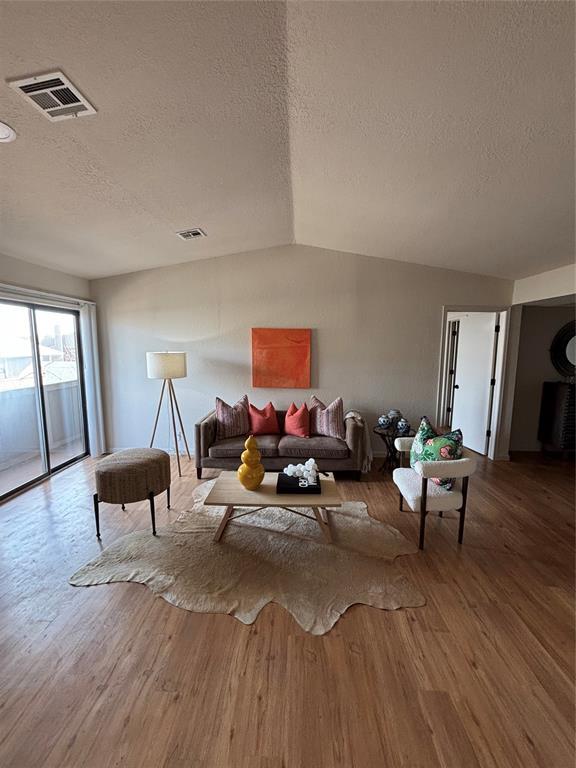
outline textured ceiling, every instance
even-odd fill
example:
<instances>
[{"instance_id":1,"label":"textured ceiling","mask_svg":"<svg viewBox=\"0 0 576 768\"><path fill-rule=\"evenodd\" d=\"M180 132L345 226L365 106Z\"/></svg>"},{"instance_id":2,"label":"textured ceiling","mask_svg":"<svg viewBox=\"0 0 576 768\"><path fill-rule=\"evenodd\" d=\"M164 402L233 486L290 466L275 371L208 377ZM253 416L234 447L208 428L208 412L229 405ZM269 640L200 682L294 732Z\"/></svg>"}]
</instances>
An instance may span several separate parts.
<instances>
[{"instance_id":1,"label":"textured ceiling","mask_svg":"<svg viewBox=\"0 0 576 768\"><path fill-rule=\"evenodd\" d=\"M512 278L518 278L570 263L574 253L574 5L567 3L463 2L383 3L305 3L289 5L290 65L290 103L295 239L311 245Z\"/></svg>"},{"instance_id":2,"label":"textured ceiling","mask_svg":"<svg viewBox=\"0 0 576 768\"><path fill-rule=\"evenodd\" d=\"M0 119L12 125L20 136L14 143L0 146L0 160L3 178L0 252L91 278L291 242L293 237L288 155L285 40L285 5L276 3L94 2L0 2L0 53L2 79L60 68L99 110L96 116L51 123L8 87L0 83ZM197 225L209 233L205 240L182 242L174 232Z\"/></svg>"},{"instance_id":3,"label":"textured ceiling","mask_svg":"<svg viewBox=\"0 0 576 768\"><path fill-rule=\"evenodd\" d=\"M572 262L574 254L574 5L569 2L486 3L338 2L166 2L0 2L0 55L3 79L61 68L99 110L96 116L52 124L0 82L0 118L18 130L18 141L0 147L1 187L0 252L84 276L95 277L292 242L517 279ZM173 232L191 226L202 226L210 235L201 241L181 242Z\"/></svg>"}]
</instances>

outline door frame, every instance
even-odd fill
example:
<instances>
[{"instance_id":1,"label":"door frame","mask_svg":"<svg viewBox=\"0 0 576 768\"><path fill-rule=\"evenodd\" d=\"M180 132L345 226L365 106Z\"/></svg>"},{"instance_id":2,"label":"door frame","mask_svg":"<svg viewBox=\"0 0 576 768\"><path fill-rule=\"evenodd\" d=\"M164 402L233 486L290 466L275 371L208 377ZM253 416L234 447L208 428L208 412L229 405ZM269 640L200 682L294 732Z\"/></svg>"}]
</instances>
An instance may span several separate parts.
<instances>
[{"instance_id":1,"label":"door frame","mask_svg":"<svg viewBox=\"0 0 576 768\"><path fill-rule=\"evenodd\" d=\"M442 376L442 386L443 392L440 418L436 420L438 426L444 428L450 428L452 423L452 417L454 398L455 383L460 320L447 320L444 347L445 345L445 351Z\"/></svg>"},{"instance_id":2,"label":"door frame","mask_svg":"<svg viewBox=\"0 0 576 768\"><path fill-rule=\"evenodd\" d=\"M84 377L83 353L80 326L80 311L74 308L51 305L46 305L36 302L13 300L9 298L0 297L0 304L24 306L30 311L30 326L33 364L36 375L35 385L38 389L38 406L41 419L40 432L41 449L44 455L46 471L5 493L0 495L0 503L47 479L56 473L87 457L90 453L88 426L86 392ZM45 394L40 361L38 332L35 313L36 309L43 311L49 311L73 314L77 346L77 364L79 377L82 411L82 423L85 448L84 452L52 468L50 457L50 449L48 437L48 425L45 398Z\"/></svg>"},{"instance_id":3,"label":"door frame","mask_svg":"<svg viewBox=\"0 0 576 768\"><path fill-rule=\"evenodd\" d=\"M449 377L446 376L449 350L448 338L448 313L454 312L471 313L500 313L500 327L495 364L495 382L492 392L491 424L490 428L491 432L487 456L493 460L498 457L498 450L502 417L504 390L504 381L508 348L508 331L510 324L510 317L511 307L504 305L485 306L455 305L443 305L442 310L436 405L436 424L442 424L444 407L446 402Z\"/></svg>"}]
</instances>

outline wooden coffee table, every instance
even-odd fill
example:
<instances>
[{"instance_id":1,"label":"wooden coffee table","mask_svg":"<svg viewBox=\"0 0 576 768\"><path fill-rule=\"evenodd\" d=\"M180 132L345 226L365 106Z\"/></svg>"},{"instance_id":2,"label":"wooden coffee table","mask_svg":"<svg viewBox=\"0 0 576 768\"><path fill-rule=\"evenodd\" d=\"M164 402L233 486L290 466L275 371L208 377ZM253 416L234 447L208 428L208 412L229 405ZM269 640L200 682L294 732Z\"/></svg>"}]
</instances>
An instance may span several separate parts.
<instances>
[{"instance_id":1,"label":"wooden coffee table","mask_svg":"<svg viewBox=\"0 0 576 768\"><path fill-rule=\"evenodd\" d=\"M228 523L232 520L261 510L267 507L277 507L316 521L327 541L332 543L332 538L327 507L340 507L343 502L332 473L320 477L322 493L318 494L276 494L277 472L266 472L262 485L255 491L248 491L240 484L236 472L225 471L220 474L203 503L208 506L224 506L226 509L214 537L214 542L220 540ZM314 514L314 518L302 512L301 508L311 508ZM233 516L235 507L251 508Z\"/></svg>"}]
</instances>

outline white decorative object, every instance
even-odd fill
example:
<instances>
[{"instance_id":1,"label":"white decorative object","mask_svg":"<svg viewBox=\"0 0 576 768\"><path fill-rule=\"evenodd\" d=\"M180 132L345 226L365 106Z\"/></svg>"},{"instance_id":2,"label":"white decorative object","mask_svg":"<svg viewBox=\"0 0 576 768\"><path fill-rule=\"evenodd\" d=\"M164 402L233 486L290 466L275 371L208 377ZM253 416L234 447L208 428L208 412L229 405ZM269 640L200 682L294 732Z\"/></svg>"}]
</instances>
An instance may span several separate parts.
<instances>
[{"instance_id":1,"label":"white decorative object","mask_svg":"<svg viewBox=\"0 0 576 768\"><path fill-rule=\"evenodd\" d=\"M295 464L289 464L282 472L288 476L300 478L310 485L314 485L317 483L318 473L318 467L314 458L310 458L303 464L293 465Z\"/></svg>"},{"instance_id":2,"label":"white decorative object","mask_svg":"<svg viewBox=\"0 0 576 768\"><path fill-rule=\"evenodd\" d=\"M410 425L408 421L403 417L398 420L396 427L397 433L400 435L404 435L410 431Z\"/></svg>"},{"instance_id":3,"label":"white decorative object","mask_svg":"<svg viewBox=\"0 0 576 768\"><path fill-rule=\"evenodd\" d=\"M397 409L390 409L387 415L390 420L390 422L395 424L396 423L401 419L403 418L403 414Z\"/></svg>"}]
</instances>

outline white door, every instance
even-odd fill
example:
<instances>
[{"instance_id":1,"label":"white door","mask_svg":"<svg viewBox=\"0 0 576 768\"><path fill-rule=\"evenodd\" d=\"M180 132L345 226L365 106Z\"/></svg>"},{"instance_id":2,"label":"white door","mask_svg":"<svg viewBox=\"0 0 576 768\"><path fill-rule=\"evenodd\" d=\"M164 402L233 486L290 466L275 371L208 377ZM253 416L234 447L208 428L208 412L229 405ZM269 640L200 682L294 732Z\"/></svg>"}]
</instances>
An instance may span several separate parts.
<instances>
[{"instance_id":1,"label":"white door","mask_svg":"<svg viewBox=\"0 0 576 768\"><path fill-rule=\"evenodd\" d=\"M489 426L491 385L497 313L472 313L458 314L459 325L455 380L455 387L452 417L452 429L462 429L464 445L481 454L486 454L487 430Z\"/></svg>"}]
</instances>

